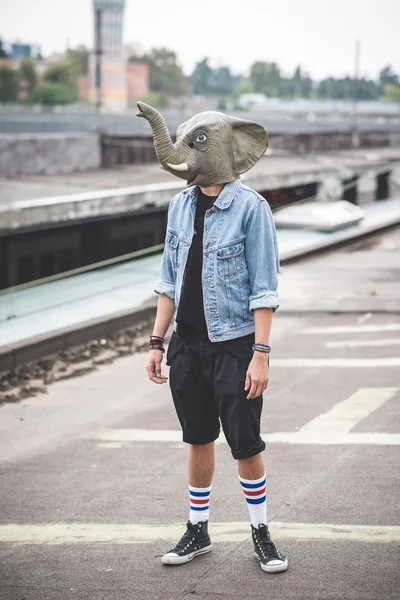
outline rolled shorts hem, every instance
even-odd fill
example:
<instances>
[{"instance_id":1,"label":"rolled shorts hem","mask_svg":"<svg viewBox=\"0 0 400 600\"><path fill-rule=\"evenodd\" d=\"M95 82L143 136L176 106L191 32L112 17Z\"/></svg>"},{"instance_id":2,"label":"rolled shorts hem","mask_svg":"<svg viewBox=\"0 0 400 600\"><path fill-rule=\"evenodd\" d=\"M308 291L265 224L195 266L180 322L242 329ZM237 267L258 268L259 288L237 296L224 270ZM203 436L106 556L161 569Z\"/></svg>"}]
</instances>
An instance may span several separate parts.
<instances>
[{"instance_id":1,"label":"rolled shorts hem","mask_svg":"<svg viewBox=\"0 0 400 600\"><path fill-rule=\"evenodd\" d=\"M265 450L266 446L264 441L260 439L260 441L252 446L246 450L237 450L231 449L232 456L236 460L246 459L257 455Z\"/></svg>"},{"instance_id":2,"label":"rolled shorts hem","mask_svg":"<svg viewBox=\"0 0 400 600\"><path fill-rule=\"evenodd\" d=\"M193 445L204 445L213 442L218 438L220 434L220 430L213 434L200 436L198 435L192 435L189 433L183 432L183 442Z\"/></svg>"}]
</instances>

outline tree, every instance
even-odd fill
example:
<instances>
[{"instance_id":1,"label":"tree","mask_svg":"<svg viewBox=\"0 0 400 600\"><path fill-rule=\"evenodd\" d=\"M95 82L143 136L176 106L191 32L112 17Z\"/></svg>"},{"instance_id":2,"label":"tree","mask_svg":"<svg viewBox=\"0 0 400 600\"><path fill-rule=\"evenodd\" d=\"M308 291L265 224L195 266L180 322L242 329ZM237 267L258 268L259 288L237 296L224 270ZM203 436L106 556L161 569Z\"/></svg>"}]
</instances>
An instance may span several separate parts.
<instances>
[{"instance_id":1,"label":"tree","mask_svg":"<svg viewBox=\"0 0 400 600\"><path fill-rule=\"evenodd\" d=\"M380 94L380 90L379 86L375 81L364 78L357 80L356 85L357 95L357 99L362 100L374 100L378 99Z\"/></svg>"},{"instance_id":2,"label":"tree","mask_svg":"<svg viewBox=\"0 0 400 600\"><path fill-rule=\"evenodd\" d=\"M141 100L150 105L156 108L167 108L169 104L168 100L168 96L163 92L150 92L147 96L141 99Z\"/></svg>"},{"instance_id":3,"label":"tree","mask_svg":"<svg viewBox=\"0 0 400 600\"><path fill-rule=\"evenodd\" d=\"M392 85L389 84L384 86L384 94L382 98L385 101L395 102L399 102L400 104L400 86Z\"/></svg>"},{"instance_id":4,"label":"tree","mask_svg":"<svg viewBox=\"0 0 400 600\"><path fill-rule=\"evenodd\" d=\"M67 60L49 65L45 71L43 77L44 82L48 82L60 84L68 90L69 94L69 102L73 102L77 97L76 73L73 65Z\"/></svg>"},{"instance_id":5,"label":"tree","mask_svg":"<svg viewBox=\"0 0 400 600\"><path fill-rule=\"evenodd\" d=\"M292 85L292 95L295 97L301 97L302 93L302 79L301 68L302 67L298 66L295 71L291 81Z\"/></svg>"},{"instance_id":6,"label":"tree","mask_svg":"<svg viewBox=\"0 0 400 600\"><path fill-rule=\"evenodd\" d=\"M399 76L396 74L390 65L388 65L380 71L379 76L379 82L380 88L383 93L384 87L387 85L399 86L400 84Z\"/></svg>"},{"instance_id":7,"label":"tree","mask_svg":"<svg viewBox=\"0 0 400 600\"><path fill-rule=\"evenodd\" d=\"M313 82L310 76L306 72L302 71L300 64L296 69L292 79L293 83L294 97L309 98L311 94L313 86Z\"/></svg>"},{"instance_id":8,"label":"tree","mask_svg":"<svg viewBox=\"0 0 400 600\"><path fill-rule=\"evenodd\" d=\"M75 49L68 49L66 54L67 62L69 62L73 68L75 72L76 76L87 75L89 70L89 50L84 45L80 45Z\"/></svg>"},{"instance_id":9,"label":"tree","mask_svg":"<svg viewBox=\"0 0 400 600\"><path fill-rule=\"evenodd\" d=\"M342 79L337 79L330 77L320 81L317 92L318 97L325 99L352 99L352 91L353 89L352 82L349 77Z\"/></svg>"},{"instance_id":10,"label":"tree","mask_svg":"<svg viewBox=\"0 0 400 600\"><path fill-rule=\"evenodd\" d=\"M313 82L309 75L303 71L299 64L291 78L281 78L281 94L279 95L289 98L308 98L311 96L313 88Z\"/></svg>"},{"instance_id":11,"label":"tree","mask_svg":"<svg viewBox=\"0 0 400 600\"><path fill-rule=\"evenodd\" d=\"M320 81L317 92L318 97L322 98L341 99L345 99L349 100L355 98L359 100L373 100L379 98L379 87L374 81L363 78L356 80L347 76L346 78L337 79L330 77L321 81Z\"/></svg>"},{"instance_id":12,"label":"tree","mask_svg":"<svg viewBox=\"0 0 400 600\"><path fill-rule=\"evenodd\" d=\"M242 77L234 87L233 91L232 92L232 97L235 101L236 100L243 94L254 93L254 90L252 81L248 78L246 78Z\"/></svg>"},{"instance_id":13,"label":"tree","mask_svg":"<svg viewBox=\"0 0 400 600\"><path fill-rule=\"evenodd\" d=\"M20 60L19 65L19 75L21 83L27 81L28 85L27 93L29 98L31 97L37 83L37 75L34 60L29 57L25 57Z\"/></svg>"},{"instance_id":14,"label":"tree","mask_svg":"<svg viewBox=\"0 0 400 600\"><path fill-rule=\"evenodd\" d=\"M275 97L280 95L281 87L281 76L279 68L276 63L265 62L257 61L251 67L249 80L251 80L253 87L255 93L262 93L271 97Z\"/></svg>"},{"instance_id":15,"label":"tree","mask_svg":"<svg viewBox=\"0 0 400 600\"><path fill-rule=\"evenodd\" d=\"M226 96L231 94L233 90L235 83L235 78L233 77L229 67L225 66L222 66L212 71L212 74L210 82L210 92L216 95L221 96Z\"/></svg>"},{"instance_id":16,"label":"tree","mask_svg":"<svg viewBox=\"0 0 400 600\"><path fill-rule=\"evenodd\" d=\"M3 58L9 58L9 56L7 52L5 50L2 41L0 37L0 59Z\"/></svg>"},{"instance_id":17,"label":"tree","mask_svg":"<svg viewBox=\"0 0 400 600\"><path fill-rule=\"evenodd\" d=\"M4 65L0 67L0 102L12 102L16 101L19 89L19 81L18 72L12 68Z\"/></svg>"},{"instance_id":18,"label":"tree","mask_svg":"<svg viewBox=\"0 0 400 600\"><path fill-rule=\"evenodd\" d=\"M223 66L213 69L209 66L207 56L203 60L197 63L193 72L189 77L189 81L192 91L195 95L211 95L226 96L232 94L234 88L243 77L234 77L231 72L229 67Z\"/></svg>"},{"instance_id":19,"label":"tree","mask_svg":"<svg viewBox=\"0 0 400 600\"><path fill-rule=\"evenodd\" d=\"M208 59L206 56L203 60L197 63L193 72L189 79L191 84L192 90L195 95L208 95L210 92L210 81L212 77L213 73L212 69L208 64Z\"/></svg>"},{"instance_id":20,"label":"tree","mask_svg":"<svg viewBox=\"0 0 400 600\"><path fill-rule=\"evenodd\" d=\"M153 48L149 53L144 55L143 60L148 63L150 72L150 90L156 92L162 92L170 96L179 96L186 95L188 90L186 79L181 68L177 63L177 56L175 52L166 48Z\"/></svg>"},{"instance_id":21,"label":"tree","mask_svg":"<svg viewBox=\"0 0 400 600\"><path fill-rule=\"evenodd\" d=\"M33 96L34 102L40 103L46 105L63 105L71 102L71 94L69 88L62 83L57 83L50 81L46 81L36 86Z\"/></svg>"}]
</instances>

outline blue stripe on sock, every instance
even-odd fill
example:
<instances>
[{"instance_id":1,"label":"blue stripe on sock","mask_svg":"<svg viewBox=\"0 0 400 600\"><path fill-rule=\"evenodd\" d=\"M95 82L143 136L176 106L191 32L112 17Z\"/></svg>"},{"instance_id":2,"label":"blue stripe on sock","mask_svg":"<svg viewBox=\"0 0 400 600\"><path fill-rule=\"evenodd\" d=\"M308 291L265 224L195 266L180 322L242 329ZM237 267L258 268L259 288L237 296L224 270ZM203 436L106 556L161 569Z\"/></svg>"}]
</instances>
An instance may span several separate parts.
<instances>
[{"instance_id":1,"label":"blue stripe on sock","mask_svg":"<svg viewBox=\"0 0 400 600\"><path fill-rule=\"evenodd\" d=\"M260 504L266 501L266 496L262 496L264 497L258 499L254 499L246 498L247 503L252 504Z\"/></svg>"},{"instance_id":2,"label":"blue stripe on sock","mask_svg":"<svg viewBox=\"0 0 400 600\"><path fill-rule=\"evenodd\" d=\"M205 510L206 510L210 507L207 505L208 506L199 507L190 505L190 510L200 511Z\"/></svg>"},{"instance_id":3,"label":"blue stripe on sock","mask_svg":"<svg viewBox=\"0 0 400 600\"><path fill-rule=\"evenodd\" d=\"M189 490L191 496L198 497L206 497L210 495L210 491L206 492L196 492Z\"/></svg>"},{"instance_id":4,"label":"blue stripe on sock","mask_svg":"<svg viewBox=\"0 0 400 600\"><path fill-rule=\"evenodd\" d=\"M240 482L242 487L248 489L262 488L265 484L266 486L266 478L264 478L264 480L260 483L254 484L250 484L244 483L241 479Z\"/></svg>"}]
</instances>

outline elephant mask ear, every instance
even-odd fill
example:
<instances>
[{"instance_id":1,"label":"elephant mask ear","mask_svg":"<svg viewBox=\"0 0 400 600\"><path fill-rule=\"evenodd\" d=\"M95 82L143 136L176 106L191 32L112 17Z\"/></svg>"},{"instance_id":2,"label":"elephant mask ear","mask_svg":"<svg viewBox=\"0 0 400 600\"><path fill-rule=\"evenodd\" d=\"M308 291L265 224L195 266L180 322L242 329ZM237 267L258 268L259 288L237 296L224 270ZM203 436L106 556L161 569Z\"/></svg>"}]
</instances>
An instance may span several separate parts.
<instances>
[{"instance_id":1,"label":"elephant mask ear","mask_svg":"<svg viewBox=\"0 0 400 600\"><path fill-rule=\"evenodd\" d=\"M230 117L230 122L232 127L235 173L240 174L246 172L263 156L268 146L268 138L267 133L263 126L256 122Z\"/></svg>"}]
</instances>

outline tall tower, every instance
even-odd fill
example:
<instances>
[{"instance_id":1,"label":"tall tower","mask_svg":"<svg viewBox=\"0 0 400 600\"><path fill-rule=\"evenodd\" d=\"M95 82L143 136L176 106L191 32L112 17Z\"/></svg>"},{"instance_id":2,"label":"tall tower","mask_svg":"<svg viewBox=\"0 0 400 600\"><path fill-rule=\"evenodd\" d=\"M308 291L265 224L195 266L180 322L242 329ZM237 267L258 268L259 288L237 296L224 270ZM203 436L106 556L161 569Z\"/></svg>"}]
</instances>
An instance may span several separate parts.
<instances>
[{"instance_id":1,"label":"tall tower","mask_svg":"<svg viewBox=\"0 0 400 600\"><path fill-rule=\"evenodd\" d=\"M117 110L126 109L127 99L126 66L126 61L122 42L123 20L124 16L125 0L93 0L94 20L96 24L96 11L101 10L101 89L101 100L102 106ZM95 57L92 56L90 71L91 77L91 97L94 102L95 96Z\"/></svg>"}]
</instances>

